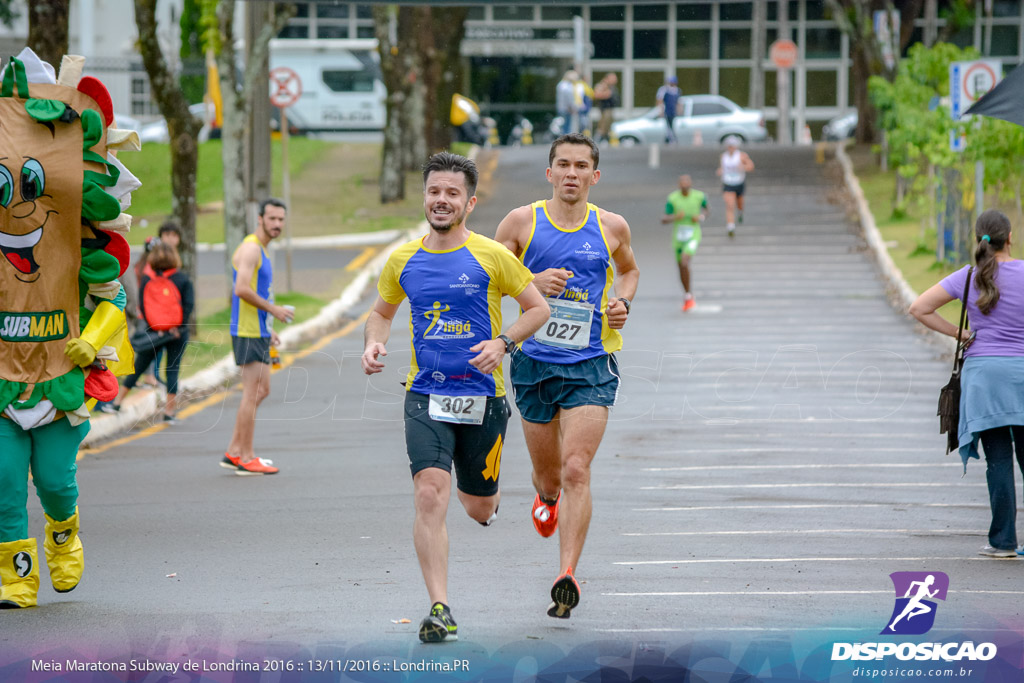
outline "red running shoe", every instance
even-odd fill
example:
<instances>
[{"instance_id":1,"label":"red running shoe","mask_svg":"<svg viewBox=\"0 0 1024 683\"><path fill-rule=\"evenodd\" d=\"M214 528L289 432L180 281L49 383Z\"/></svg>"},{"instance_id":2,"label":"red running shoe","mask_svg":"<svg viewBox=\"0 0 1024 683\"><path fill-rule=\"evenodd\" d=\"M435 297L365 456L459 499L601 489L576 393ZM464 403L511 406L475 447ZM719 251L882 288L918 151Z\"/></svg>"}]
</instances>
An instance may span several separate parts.
<instances>
[{"instance_id":1,"label":"red running shoe","mask_svg":"<svg viewBox=\"0 0 1024 683\"><path fill-rule=\"evenodd\" d=\"M685 300L681 310L684 312L688 312L696 307L695 299L692 297Z\"/></svg>"},{"instance_id":2,"label":"red running shoe","mask_svg":"<svg viewBox=\"0 0 1024 683\"><path fill-rule=\"evenodd\" d=\"M579 584L574 577L570 566L566 572L555 581L551 590L552 603L549 607L547 612L550 617L569 619L571 610L579 604L581 591Z\"/></svg>"},{"instance_id":3,"label":"red running shoe","mask_svg":"<svg viewBox=\"0 0 1024 683\"><path fill-rule=\"evenodd\" d=\"M235 473L240 476L261 475L275 474L279 472L278 468L270 466L268 461L257 457L247 462L239 461L237 469Z\"/></svg>"},{"instance_id":4,"label":"red running shoe","mask_svg":"<svg viewBox=\"0 0 1024 683\"><path fill-rule=\"evenodd\" d=\"M557 529L557 518L561 492L553 505L549 505L543 501L538 493L535 498L532 510L532 517L534 525L538 533L543 537L549 537L553 535Z\"/></svg>"},{"instance_id":5,"label":"red running shoe","mask_svg":"<svg viewBox=\"0 0 1024 683\"><path fill-rule=\"evenodd\" d=\"M238 469L240 458L236 456L232 456L226 452L224 456L220 462L220 466L227 469L236 470Z\"/></svg>"}]
</instances>

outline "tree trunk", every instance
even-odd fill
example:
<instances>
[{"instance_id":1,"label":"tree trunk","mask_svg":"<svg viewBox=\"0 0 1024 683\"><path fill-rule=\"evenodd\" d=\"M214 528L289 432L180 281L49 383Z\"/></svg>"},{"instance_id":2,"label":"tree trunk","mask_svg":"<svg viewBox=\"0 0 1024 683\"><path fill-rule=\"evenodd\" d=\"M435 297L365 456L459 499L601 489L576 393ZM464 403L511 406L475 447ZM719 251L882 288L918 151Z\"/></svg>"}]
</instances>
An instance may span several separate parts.
<instances>
[{"instance_id":1,"label":"tree trunk","mask_svg":"<svg viewBox=\"0 0 1024 683\"><path fill-rule=\"evenodd\" d=\"M895 0L889 3L878 0L826 0L837 27L849 37L852 66L851 73L855 104L859 118L855 136L858 143L873 143L876 137L877 113L870 100L867 80L873 75L882 75L891 81L895 76L895 69L890 70L885 67L877 37L874 31L873 14L875 10L897 9L900 14L900 27L899 46L901 52L908 45L913 33L915 20L920 14L925 0Z\"/></svg>"},{"instance_id":2,"label":"tree trunk","mask_svg":"<svg viewBox=\"0 0 1024 683\"><path fill-rule=\"evenodd\" d=\"M248 233L247 196L245 181L245 139L257 88L268 89L267 74L262 68L269 50L269 40L281 30L295 10L294 5L274 9L271 17L247 49L246 63L242 84L238 83L234 42L234 14L235 4L233 0L219 0L216 10L221 46L217 59L223 103L222 145L225 244L225 270L228 286L228 298L230 302L233 275L232 258L234 252Z\"/></svg>"},{"instance_id":3,"label":"tree trunk","mask_svg":"<svg viewBox=\"0 0 1024 683\"><path fill-rule=\"evenodd\" d=\"M231 302L232 292L233 270L232 259L234 252L247 235L245 172L244 140L248 115L244 98L240 96L236 67L234 27L234 3L229 0L219 0L216 11L220 33L221 49L217 56L217 62L222 98L222 130L223 201L225 260L224 264L227 287L227 300Z\"/></svg>"},{"instance_id":4,"label":"tree trunk","mask_svg":"<svg viewBox=\"0 0 1024 683\"><path fill-rule=\"evenodd\" d=\"M387 203L403 200L405 196L402 119L402 114L408 94L408 87L403 67L397 27L401 10L393 7L374 5L372 9L374 19L383 80L388 93L386 100L386 117L379 184L380 202Z\"/></svg>"},{"instance_id":5,"label":"tree trunk","mask_svg":"<svg viewBox=\"0 0 1024 683\"><path fill-rule=\"evenodd\" d=\"M872 74L872 69L870 63L870 56L861 44L851 45L852 58L851 77L853 84L855 105L858 112L858 121L855 138L858 143L875 143L877 112L870 99L868 80Z\"/></svg>"},{"instance_id":6,"label":"tree trunk","mask_svg":"<svg viewBox=\"0 0 1024 683\"><path fill-rule=\"evenodd\" d=\"M223 189L225 244L225 270L228 288L228 301L231 297L233 273L232 257L234 252L248 234L248 220L246 210L245 163L245 153L244 142L246 134L247 113L245 104L238 95L233 93L224 95L222 135ZM222 83L222 93L229 93L224 88Z\"/></svg>"},{"instance_id":7,"label":"tree trunk","mask_svg":"<svg viewBox=\"0 0 1024 683\"><path fill-rule=\"evenodd\" d=\"M196 242L196 196L195 191L198 154L197 139L201 124L189 111L188 102L181 89L177 77L169 71L157 37L157 27L155 15L156 0L135 0L135 15L139 36L139 49L150 81L152 94L163 116L167 120L171 154L172 212L182 232L182 239L179 249L183 267L192 281L196 282L195 246Z\"/></svg>"},{"instance_id":8,"label":"tree trunk","mask_svg":"<svg viewBox=\"0 0 1024 683\"><path fill-rule=\"evenodd\" d=\"M424 132L428 151L432 153L449 148L452 141L452 131L450 123L450 111L452 96L462 88L464 73L464 61L460 53L460 46L465 34L465 22L468 16L468 7L433 7L431 11L431 30L423 32L420 39L422 73L426 95Z\"/></svg>"},{"instance_id":9,"label":"tree trunk","mask_svg":"<svg viewBox=\"0 0 1024 683\"><path fill-rule=\"evenodd\" d=\"M401 43L400 54L407 91L407 96L403 103L402 115L403 156L402 165L404 171L411 171L421 168L427 157L425 117L425 83L419 37L430 32L431 7L401 7L399 11L399 22L398 29Z\"/></svg>"},{"instance_id":10,"label":"tree trunk","mask_svg":"<svg viewBox=\"0 0 1024 683\"><path fill-rule=\"evenodd\" d=\"M44 61L50 64L59 72L62 58L68 51L69 43L69 0L29 0L28 5L29 27L27 45Z\"/></svg>"},{"instance_id":11,"label":"tree trunk","mask_svg":"<svg viewBox=\"0 0 1024 683\"><path fill-rule=\"evenodd\" d=\"M927 215L922 223L919 235L919 242L923 244L925 242L926 234L928 227L937 227L937 199L938 191L936 179L936 166L929 162L927 175L928 199L928 208Z\"/></svg>"}]
</instances>

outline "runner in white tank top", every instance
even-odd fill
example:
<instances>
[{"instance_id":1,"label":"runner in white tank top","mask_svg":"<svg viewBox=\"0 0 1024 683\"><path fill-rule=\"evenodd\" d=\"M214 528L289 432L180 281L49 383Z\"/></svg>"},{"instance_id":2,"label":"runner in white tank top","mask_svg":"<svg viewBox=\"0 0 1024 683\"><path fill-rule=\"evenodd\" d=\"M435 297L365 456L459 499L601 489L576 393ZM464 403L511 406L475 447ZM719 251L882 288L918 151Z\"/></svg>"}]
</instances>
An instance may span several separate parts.
<instances>
[{"instance_id":1,"label":"runner in white tank top","mask_svg":"<svg viewBox=\"0 0 1024 683\"><path fill-rule=\"evenodd\" d=\"M736 136L730 136L725 139L726 151L721 155L720 164L717 173L723 180L723 197L726 207L726 217L728 233L730 237L734 236L738 208L738 220L742 223L743 199L746 173L754 170L754 164L748 155L739 149L740 139Z\"/></svg>"}]
</instances>

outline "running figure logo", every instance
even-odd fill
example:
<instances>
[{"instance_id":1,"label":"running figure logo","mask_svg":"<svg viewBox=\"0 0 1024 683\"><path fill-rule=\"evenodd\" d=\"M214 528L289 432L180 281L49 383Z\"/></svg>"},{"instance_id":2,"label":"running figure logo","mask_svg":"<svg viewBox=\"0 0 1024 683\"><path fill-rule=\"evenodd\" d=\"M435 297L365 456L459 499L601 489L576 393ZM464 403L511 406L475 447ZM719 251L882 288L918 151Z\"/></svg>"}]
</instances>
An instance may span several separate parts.
<instances>
[{"instance_id":1,"label":"running figure logo","mask_svg":"<svg viewBox=\"0 0 1024 683\"><path fill-rule=\"evenodd\" d=\"M923 634L930 630L934 623L937 604L932 599L945 600L949 585L949 576L942 572L895 572L889 575L893 582L896 596L894 609L887 625L880 634L918 635Z\"/></svg>"}]
</instances>

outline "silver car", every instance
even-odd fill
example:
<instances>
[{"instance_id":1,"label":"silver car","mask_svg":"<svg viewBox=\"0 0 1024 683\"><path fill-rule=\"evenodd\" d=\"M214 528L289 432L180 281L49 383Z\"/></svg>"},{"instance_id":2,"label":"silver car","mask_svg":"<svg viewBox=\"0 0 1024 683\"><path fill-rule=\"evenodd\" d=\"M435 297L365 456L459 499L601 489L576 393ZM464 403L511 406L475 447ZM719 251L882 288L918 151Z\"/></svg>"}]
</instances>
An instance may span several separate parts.
<instances>
[{"instance_id":1,"label":"silver car","mask_svg":"<svg viewBox=\"0 0 1024 683\"><path fill-rule=\"evenodd\" d=\"M830 120L823 128L822 135L824 140L829 141L839 141L851 137L855 134L859 119L858 112L855 111L838 116Z\"/></svg>"},{"instance_id":2,"label":"silver car","mask_svg":"<svg viewBox=\"0 0 1024 683\"><path fill-rule=\"evenodd\" d=\"M681 97L677 109L678 113L673 122L673 128L677 140L683 144L693 144L699 130L701 141L706 144L719 143L732 134L744 141L761 141L768 137L763 113L759 110L745 109L724 97L716 95L693 95ZM618 121L612 124L612 132L622 145L660 143L666 140L666 124L659 107L654 107L640 117Z\"/></svg>"}]
</instances>

